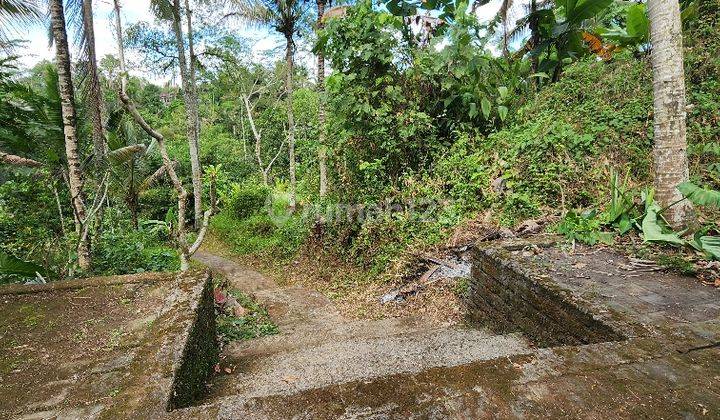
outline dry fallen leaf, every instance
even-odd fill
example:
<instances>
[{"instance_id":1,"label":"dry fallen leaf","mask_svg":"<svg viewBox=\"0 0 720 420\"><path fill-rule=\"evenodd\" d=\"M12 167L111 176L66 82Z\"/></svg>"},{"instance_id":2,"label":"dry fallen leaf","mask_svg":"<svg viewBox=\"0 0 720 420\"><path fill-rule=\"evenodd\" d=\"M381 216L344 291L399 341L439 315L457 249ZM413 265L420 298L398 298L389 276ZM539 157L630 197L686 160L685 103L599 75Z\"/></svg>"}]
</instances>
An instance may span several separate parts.
<instances>
[{"instance_id":1,"label":"dry fallen leaf","mask_svg":"<svg viewBox=\"0 0 720 420\"><path fill-rule=\"evenodd\" d=\"M225 373L230 374L232 373L232 369L228 367L227 367L224 369Z\"/></svg>"},{"instance_id":2,"label":"dry fallen leaf","mask_svg":"<svg viewBox=\"0 0 720 420\"><path fill-rule=\"evenodd\" d=\"M239 305L235 305L233 309L234 315L237 317L242 317L246 315L247 314L247 310L243 307Z\"/></svg>"}]
</instances>

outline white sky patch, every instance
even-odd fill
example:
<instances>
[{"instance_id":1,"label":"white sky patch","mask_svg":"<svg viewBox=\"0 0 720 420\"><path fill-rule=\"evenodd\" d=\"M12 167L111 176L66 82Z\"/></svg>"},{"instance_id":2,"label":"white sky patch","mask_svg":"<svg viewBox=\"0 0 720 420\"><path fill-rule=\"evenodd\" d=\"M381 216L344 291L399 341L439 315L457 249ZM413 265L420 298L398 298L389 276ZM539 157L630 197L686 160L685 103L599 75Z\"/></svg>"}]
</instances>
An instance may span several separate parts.
<instances>
[{"instance_id":1,"label":"white sky patch","mask_svg":"<svg viewBox=\"0 0 720 420\"><path fill-rule=\"evenodd\" d=\"M106 0L94 1L94 27L98 60L109 54L117 56L117 41L115 33L115 20L113 14L113 3ZM20 55L19 61L23 66L30 68L44 60L54 61L55 55L54 47L49 48L49 33L47 28L38 25L30 28L26 31L17 34L16 38L27 40L26 46L15 51ZM133 0L123 2L122 13L124 29L129 25L143 20L152 21L152 16L150 10L150 0ZM71 56L75 57L79 53L73 45L73 32L69 29L68 36L71 46ZM145 77L151 76L142 72L132 72ZM130 60L132 60L132 54L128 51ZM161 82L150 77L154 81Z\"/></svg>"},{"instance_id":2,"label":"white sky patch","mask_svg":"<svg viewBox=\"0 0 720 420\"><path fill-rule=\"evenodd\" d=\"M113 14L113 2L106 0L95 0L94 5L94 23L97 55L99 60L107 54L117 56L117 41L115 31L115 20ZM20 64L27 69L44 60L53 61L55 53L54 48L50 48L47 28L36 26L17 34L15 38L27 40L26 46L17 49ZM236 30L237 34L252 41L252 61L264 61L277 50L281 53L273 59L281 59L285 43L284 39L280 36L267 29L250 28L238 23L231 23L230 28ZM145 21L153 24L154 18L150 10L150 0L124 0L122 4L123 29L139 21ZM131 50L126 50L128 65L132 74L142 77L156 84L176 83L174 75L160 76L150 71L144 71L140 68L133 69L133 62L140 62L140 56ZM299 43L296 60L298 64L306 66L312 71L315 67L314 60L308 48ZM68 35L71 42L71 54L74 58L77 53L72 44L73 35L71 30Z\"/></svg>"},{"instance_id":3,"label":"white sky patch","mask_svg":"<svg viewBox=\"0 0 720 420\"><path fill-rule=\"evenodd\" d=\"M108 54L117 56L117 43L115 33L115 23L113 15L113 2L108 0L96 0L94 4L95 18L96 51L99 59ZM268 60L268 55L273 55L273 59L283 59L284 39L280 36L267 29L250 28L238 23L230 25L239 35L253 41L252 53L254 61ZM48 29L40 26L36 26L22 33L17 33L17 38L27 40L25 47L16 50L20 56L19 63L25 67L30 68L43 60L54 60L54 49L49 48ZM150 0L124 0L122 9L123 27L142 21L153 22L154 18L150 10ZM316 66L316 61L307 42L300 40L297 44L297 51L296 62L308 69L313 76ZM492 0L487 4L478 8L476 12L479 21L484 22L490 20L497 14L502 0ZM174 82L174 77L170 76L162 77L141 69L131 70L134 75L141 76L160 85L170 82ZM129 66L134 61L139 61L139 56L131 51L127 51ZM516 1L513 12L519 11L527 1ZM69 33L71 44L73 35ZM77 50L70 53L77 54Z\"/></svg>"},{"instance_id":4,"label":"white sky patch","mask_svg":"<svg viewBox=\"0 0 720 420\"><path fill-rule=\"evenodd\" d=\"M502 0L492 0L487 4L476 9L476 15L480 22L485 22L491 20L499 11Z\"/></svg>"}]
</instances>

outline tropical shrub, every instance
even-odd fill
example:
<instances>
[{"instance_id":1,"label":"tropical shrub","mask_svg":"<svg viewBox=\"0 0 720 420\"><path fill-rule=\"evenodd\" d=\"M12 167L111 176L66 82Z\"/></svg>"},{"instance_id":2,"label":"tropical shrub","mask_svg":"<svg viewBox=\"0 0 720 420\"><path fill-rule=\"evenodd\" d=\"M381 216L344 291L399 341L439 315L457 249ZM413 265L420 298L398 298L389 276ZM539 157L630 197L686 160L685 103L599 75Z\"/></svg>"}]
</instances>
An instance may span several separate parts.
<instances>
[{"instance_id":1,"label":"tropical shrub","mask_svg":"<svg viewBox=\"0 0 720 420\"><path fill-rule=\"evenodd\" d=\"M226 208L236 219L245 219L261 211L267 202L271 192L269 188L261 184L246 183L242 184L234 184L231 188L226 200Z\"/></svg>"},{"instance_id":2,"label":"tropical shrub","mask_svg":"<svg viewBox=\"0 0 720 420\"><path fill-rule=\"evenodd\" d=\"M112 231L105 231L95 245L94 250L94 269L96 273L109 275L135 273L149 271L174 271L179 269L179 259L176 251L164 242L159 241L152 228L148 227L136 231L131 229Z\"/></svg>"}]
</instances>

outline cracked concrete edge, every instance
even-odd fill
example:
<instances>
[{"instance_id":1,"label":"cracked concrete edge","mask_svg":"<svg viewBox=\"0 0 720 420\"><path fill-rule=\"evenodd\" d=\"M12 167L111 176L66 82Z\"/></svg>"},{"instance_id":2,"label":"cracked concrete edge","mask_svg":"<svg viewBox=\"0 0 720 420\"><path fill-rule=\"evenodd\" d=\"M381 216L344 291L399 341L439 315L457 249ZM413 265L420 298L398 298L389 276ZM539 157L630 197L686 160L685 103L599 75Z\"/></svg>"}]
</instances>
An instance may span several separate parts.
<instances>
[{"instance_id":1,"label":"cracked concrete edge","mask_svg":"<svg viewBox=\"0 0 720 420\"><path fill-rule=\"evenodd\" d=\"M217 351L212 280L209 271L196 271L178 273L173 276L172 292L159 305L159 314L133 363L129 366L127 378L116 400L104 408L98 417L110 419L119 418L163 418L169 410L193 404L205 388L205 383L217 360Z\"/></svg>"},{"instance_id":2,"label":"cracked concrete edge","mask_svg":"<svg viewBox=\"0 0 720 420\"><path fill-rule=\"evenodd\" d=\"M0 286L0 295L17 295L61 291L76 290L88 287L98 287L128 284L137 284L141 283L148 284L165 281L172 281L174 278L173 273L151 272L114 276L105 276L67 280L52 282L44 284L12 284Z\"/></svg>"}]
</instances>

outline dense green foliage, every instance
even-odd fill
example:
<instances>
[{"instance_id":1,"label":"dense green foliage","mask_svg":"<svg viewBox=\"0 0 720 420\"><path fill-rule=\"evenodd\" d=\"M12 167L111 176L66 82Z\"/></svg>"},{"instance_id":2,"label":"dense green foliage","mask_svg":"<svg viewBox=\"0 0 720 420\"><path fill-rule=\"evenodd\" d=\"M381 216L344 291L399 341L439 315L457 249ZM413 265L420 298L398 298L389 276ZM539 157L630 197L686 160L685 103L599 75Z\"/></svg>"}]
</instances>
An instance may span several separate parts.
<instances>
[{"instance_id":1,"label":"dense green foliage","mask_svg":"<svg viewBox=\"0 0 720 420\"><path fill-rule=\"evenodd\" d=\"M296 88L291 98L295 115L298 209L291 213L288 203L289 168L284 58L259 59L249 41L229 33L212 20L197 22L199 112L201 121L200 160L204 168L220 168L216 185L221 207L211 223L211 235L227 243L237 253L290 262L304 247L357 266L369 274L382 274L415 251L445 241L462 223L482 217L484 221L511 228L528 219L547 219L551 228L574 240L590 243L611 242L614 235L638 231L647 242L675 243L697 249L704 257L717 257L717 201L720 179L720 51L717 5L712 1L684 1L691 183L682 187L688 198L699 205L702 226L691 240L668 230L652 200L652 74L648 57L647 19L643 4L607 1L549 2L518 20L513 44L498 40L498 19L481 25L462 2L392 1L381 7L365 0L349 8L343 18L328 19L324 29L307 38L332 70L321 93L308 70L298 65L292 77ZM108 193L102 201L102 176L93 165L90 131L83 95L78 96L80 144L89 202L104 203L102 222L93 227L95 264L91 273L78 273L74 251L77 240L67 184L57 72L48 62L25 71L15 68L11 58L0 60L0 150L42 162L44 169L0 167L0 256L23 272L0 274L0 281L23 281L40 275L61 278L94 273L112 274L178 268L178 258L171 245L176 239L176 196L162 166L156 143L123 111L118 99L119 62L109 55L99 62L110 163ZM127 90L144 118L166 138L170 156L183 183L191 184L182 91L173 85L161 87L132 76ZM143 21L129 28L128 47L161 74L169 74L176 64L172 36ZM330 194L319 197L318 104L325 99ZM416 8L431 9L444 20L427 33L412 25L409 17Z\"/></svg>"},{"instance_id":2,"label":"dense green foliage","mask_svg":"<svg viewBox=\"0 0 720 420\"><path fill-rule=\"evenodd\" d=\"M244 219L260 212L265 205L270 195L270 189L264 185L252 184L234 184L231 189L225 201L225 207L232 216L239 219Z\"/></svg>"}]
</instances>

